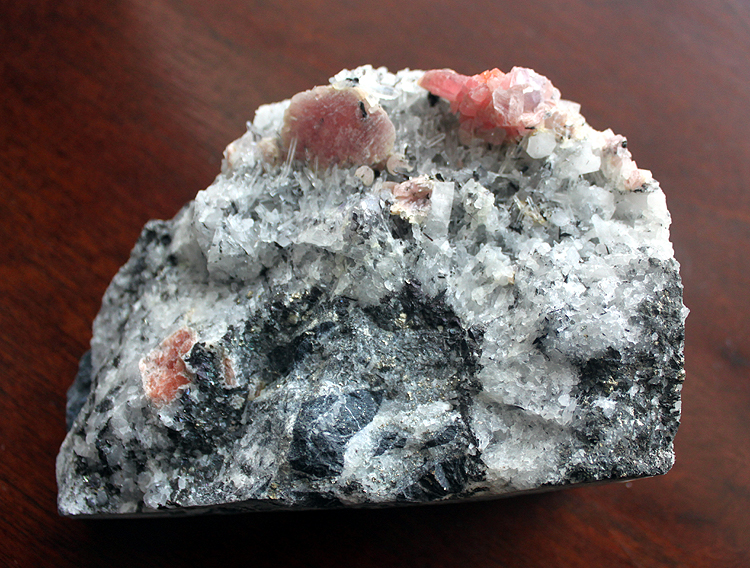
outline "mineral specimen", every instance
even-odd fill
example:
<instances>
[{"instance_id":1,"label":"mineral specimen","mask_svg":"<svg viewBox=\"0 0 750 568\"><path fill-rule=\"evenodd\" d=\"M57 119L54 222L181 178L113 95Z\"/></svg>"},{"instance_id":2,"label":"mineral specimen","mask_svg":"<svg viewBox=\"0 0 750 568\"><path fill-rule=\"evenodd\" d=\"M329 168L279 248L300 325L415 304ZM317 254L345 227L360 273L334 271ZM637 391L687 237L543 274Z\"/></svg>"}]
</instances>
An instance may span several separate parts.
<instances>
[{"instance_id":1,"label":"mineral specimen","mask_svg":"<svg viewBox=\"0 0 750 568\"><path fill-rule=\"evenodd\" d=\"M259 109L247 133L227 148L221 174L171 221L151 221L104 296L91 345L69 394L69 430L57 460L60 512L72 516L142 515L299 507L371 506L491 497L581 483L649 476L666 472L673 464L673 441L679 421L685 315L681 284L668 233L669 218L664 195L648 171L637 169L623 137L594 130L545 78L526 68L467 77L448 70L391 72L363 67L334 76L332 84Z\"/></svg>"}]
</instances>

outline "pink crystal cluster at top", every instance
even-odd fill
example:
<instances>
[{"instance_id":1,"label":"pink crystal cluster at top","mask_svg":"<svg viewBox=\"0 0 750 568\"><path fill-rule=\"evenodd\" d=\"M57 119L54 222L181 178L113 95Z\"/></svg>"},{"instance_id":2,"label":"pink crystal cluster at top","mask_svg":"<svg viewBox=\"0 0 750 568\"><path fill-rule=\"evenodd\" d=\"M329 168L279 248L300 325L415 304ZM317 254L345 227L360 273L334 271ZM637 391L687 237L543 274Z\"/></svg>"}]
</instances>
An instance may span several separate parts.
<instances>
[{"instance_id":1,"label":"pink crystal cluster at top","mask_svg":"<svg viewBox=\"0 0 750 568\"><path fill-rule=\"evenodd\" d=\"M528 68L515 67L507 74L496 68L473 76L462 75L450 69L428 70L419 81L420 86L450 102L452 111L459 114L460 128L459 136L463 143L467 143L473 138L479 138L492 143L501 143L507 137L516 138L536 128L556 107L560 99L560 93L547 78Z\"/></svg>"}]
</instances>

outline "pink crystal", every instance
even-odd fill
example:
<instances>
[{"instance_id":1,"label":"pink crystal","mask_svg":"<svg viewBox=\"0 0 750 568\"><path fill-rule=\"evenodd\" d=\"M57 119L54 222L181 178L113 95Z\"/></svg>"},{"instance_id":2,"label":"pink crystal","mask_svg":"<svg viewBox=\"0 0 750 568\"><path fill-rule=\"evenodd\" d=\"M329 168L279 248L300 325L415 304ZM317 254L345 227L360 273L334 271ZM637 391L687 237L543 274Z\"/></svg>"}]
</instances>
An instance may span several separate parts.
<instances>
[{"instance_id":1,"label":"pink crystal","mask_svg":"<svg viewBox=\"0 0 750 568\"><path fill-rule=\"evenodd\" d=\"M620 180L625 190L638 190L653 180L653 176L649 170L639 169L632 158L632 154L627 148L627 142L624 136L614 134L611 130L606 130L604 134L605 139L602 151L602 171L607 175Z\"/></svg>"},{"instance_id":2,"label":"pink crystal","mask_svg":"<svg viewBox=\"0 0 750 568\"><path fill-rule=\"evenodd\" d=\"M425 176L419 176L394 185L391 188L392 195L394 200L391 210L391 214L397 214L407 219L415 220L426 216L430 206L430 199L432 195L434 184Z\"/></svg>"},{"instance_id":3,"label":"pink crystal","mask_svg":"<svg viewBox=\"0 0 750 568\"><path fill-rule=\"evenodd\" d=\"M298 160L303 160L322 168L335 164L346 165L375 165L385 160L391 152L395 139L395 129L386 112L378 105L369 101L364 91L357 87L321 86L296 94L284 116L284 122L280 133L282 146L285 153Z\"/></svg>"},{"instance_id":4,"label":"pink crystal","mask_svg":"<svg viewBox=\"0 0 750 568\"><path fill-rule=\"evenodd\" d=\"M144 391L155 404L159 406L171 402L176 396L180 388L190 382L190 375L183 358L192 348L196 341L196 336L194 332L186 328L181 328L163 340L161 344L154 349L139 362L139 368L141 375Z\"/></svg>"},{"instance_id":5,"label":"pink crystal","mask_svg":"<svg viewBox=\"0 0 750 568\"><path fill-rule=\"evenodd\" d=\"M560 99L560 93L547 78L528 68L515 67L506 74L496 68L473 76L462 75L450 69L428 70L419 81L420 86L450 102L452 111L459 114L461 142L467 143L473 138L478 138L494 143L500 143L507 137L516 138L534 129L553 111Z\"/></svg>"}]
</instances>

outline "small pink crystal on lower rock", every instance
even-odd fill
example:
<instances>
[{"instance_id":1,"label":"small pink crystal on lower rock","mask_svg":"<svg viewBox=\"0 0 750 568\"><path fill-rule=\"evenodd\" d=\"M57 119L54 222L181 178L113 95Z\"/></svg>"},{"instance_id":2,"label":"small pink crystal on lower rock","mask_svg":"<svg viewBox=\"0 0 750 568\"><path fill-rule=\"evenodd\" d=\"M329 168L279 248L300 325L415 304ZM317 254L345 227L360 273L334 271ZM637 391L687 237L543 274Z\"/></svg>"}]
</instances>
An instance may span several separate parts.
<instances>
[{"instance_id":1,"label":"small pink crystal on lower rock","mask_svg":"<svg viewBox=\"0 0 750 568\"><path fill-rule=\"evenodd\" d=\"M419 81L420 86L450 102L452 111L459 114L461 142L467 143L473 138L479 138L492 143L501 143L507 137L515 138L536 128L556 106L560 99L560 93L547 78L528 68L515 67L507 74L496 68L473 76L462 75L450 69L428 70Z\"/></svg>"},{"instance_id":2,"label":"small pink crystal on lower rock","mask_svg":"<svg viewBox=\"0 0 750 568\"><path fill-rule=\"evenodd\" d=\"M356 164L375 165L385 160L391 152L395 139L395 129L386 112L377 104L370 101L364 91L357 87L321 86L296 94L285 114L280 136L283 150L288 158L290 153L294 159L306 161L319 168L325 168L332 164L347 165Z\"/></svg>"},{"instance_id":3,"label":"small pink crystal on lower rock","mask_svg":"<svg viewBox=\"0 0 750 568\"><path fill-rule=\"evenodd\" d=\"M185 363L184 358L196 342L195 332L186 328L181 328L163 340L161 344L140 360L139 365L144 391L155 404L162 405L171 402L176 396L180 388L190 382L190 375Z\"/></svg>"},{"instance_id":4,"label":"small pink crystal on lower rock","mask_svg":"<svg viewBox=\"0 0 750 568\"><path fill-rule=\"evenodd\" d=\"M638 169L631 153L627 148L627 141L624 136L616 135L609 129L603 132L605 141L602 150L602 160L601 169L604 174L618 180L622 187L627 190L638 190L654 180L650 170Z\"/></svg>"},{"instance_id":5,"label":"small pink crystal on lower rock","mask_svg":"<svg viewBox=\"0 0 750 568\"><path fill-rule=\"evenodd\" d=\"M429 212L430 204L430 200L434 187L433 182L426 176L420 176L392 186L391 192L393 197L393 204L391 207L391 214L396 214L408 220L413 221L423 220Z\"/></svg>"}]
</instances>

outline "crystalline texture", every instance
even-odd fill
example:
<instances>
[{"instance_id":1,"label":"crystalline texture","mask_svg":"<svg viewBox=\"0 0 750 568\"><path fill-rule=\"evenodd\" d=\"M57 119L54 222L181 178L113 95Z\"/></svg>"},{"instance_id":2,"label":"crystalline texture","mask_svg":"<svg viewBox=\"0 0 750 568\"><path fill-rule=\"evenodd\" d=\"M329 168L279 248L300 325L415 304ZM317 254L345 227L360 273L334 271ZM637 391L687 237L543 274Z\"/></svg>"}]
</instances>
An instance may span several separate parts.
<instances>
[{"instance_id":1,"label":"crystalline texture","mask_svg":"<svg viewBox=\"0 0 750 568\"><path fill-rule=\"evenodd\" d=\"M476 135L491 142L501 142L506 134L514 138L535 129L555 107L560 98L560 93L549 80L530 69L515 67L507 74L495 68L474 76L465 76L448 69L427 71L419 81L421 86L451 102L451 109L460 115L461 127L466 139Z\"/></svg>"},{"instance_id":2,"label":"crystalline texture","mask_svg":"<svg viewBox=\"0 0 750 568\"><path fill-rule=\"evenodd\" d=\"M387 115L379 105L368 100L367 93L358 87L338 86L319 87L294 95L285 113L283 125L280 132L280 140L285 153L299 159L303 159L323 168L333 164L377 164L388 157L395 139L394 127Z\"/></svg>"},{"instance_id":3,"label":"crystalline texture","mask_svg":"<svg viewBox=\"0 0 750 568\"><path fill-rule=\"evenodd\" d=\"M57 461L60 512L70 516L141 515L297 507L368 506L491 497L580 483L648 476L666 472L673 464L673 441L679 421L684 319L681 285L669 238L669 216L664 195L648 171L637 169L623 137L590 128L574 103L562 100L549 82L529 70L495 71L472 78L445 71L388 71L364 67L336 75L330 86L259 109L248 133L228 146L221 174L171 221L151 221L105 295L90 348L69 395L69 430ZM300 125L308 118L338 117L324 137ZM492 104L491 122L475 122L485 104ZM508 91L524 104L502 102Z\"/></svg>"}]
</instances>

